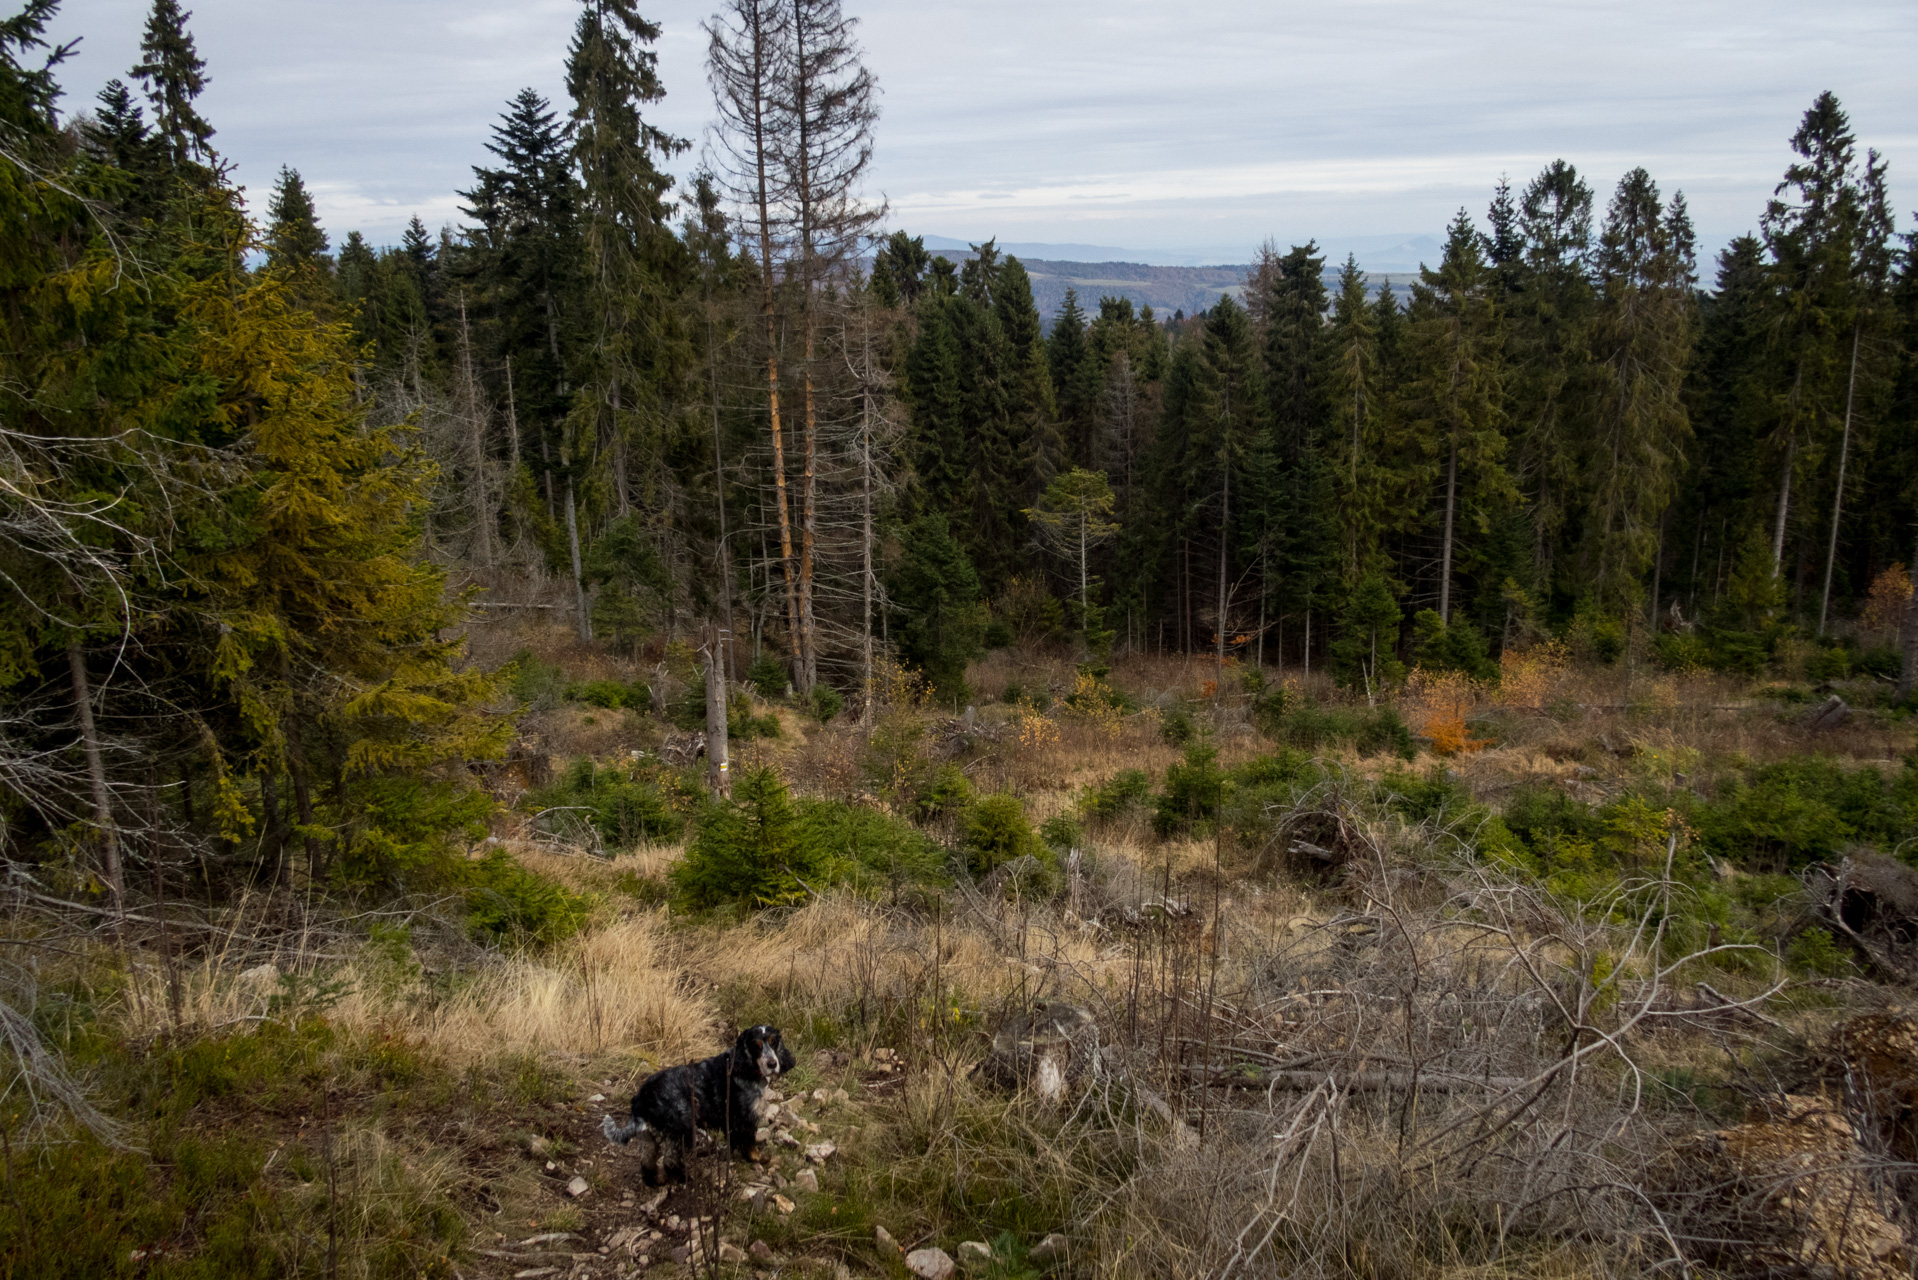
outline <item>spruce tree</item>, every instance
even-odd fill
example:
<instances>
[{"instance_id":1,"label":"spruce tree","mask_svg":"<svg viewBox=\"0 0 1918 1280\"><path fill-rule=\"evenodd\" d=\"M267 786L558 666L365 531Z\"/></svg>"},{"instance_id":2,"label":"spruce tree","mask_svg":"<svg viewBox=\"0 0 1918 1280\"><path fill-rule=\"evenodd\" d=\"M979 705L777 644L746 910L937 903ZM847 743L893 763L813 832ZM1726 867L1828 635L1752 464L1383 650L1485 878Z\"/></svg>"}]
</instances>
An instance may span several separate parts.
<instances>
[{"instance_id":1,"label":"spruce tree","mask_svg":"<svg viewBox=\"0 0 1918 1280\"><path fill-rule=\"evenodd\" d=\"M1324 261L1314 243L1296 246L1276 262L1276 270L1269 274L1261 301L1264 344L1264 383L1273 421L1288 460L1297 460L1324 418L1318 385L1319 345L1323 335L1327 297L1323 281Z\"/></svg>"},{"instance_id":2,"label":"spruce tree","mask_svg":"<svg viewBox=\"0 0 1918 1280\"><path fill-rule=\"evenodd\" d=\"M1059 415L1050 371L1049 354L1025 267L1010 255L999 265L993 290L994 309L1014 363L1012 399L1013 428L1025 481L1023 489L1028 499L1035 497L1056 477L1066 470L1065 449L1059 426Z\"/></svg>"},{"instance_id":3,"label":"spruce tree","mask_svg":"<svg viewBox=\"0 0 1918 1280\"><path fill-rule=\"evenodd\" d=\"M1574 540L1581 497L1581 459L1589 435L1592 409L1591 347L1595 297L1589 271L1593 237L1593 194L1574 166L1555 159L1528 184L1519 201L1518 222L1523 256L1500 265L1505 283L1510 378L1509 395L1515 478L1524 494L1532 536L1530 581L1548 599L1558 585L1557 576L1568 538Z\"/></svg>"},{"instance_id":4,"label":"spruce tree","mask_svg":"<svg viewBox=\"0 0 1918 1280\"><path fill-rule=\"evenodd\" d=\"M1852 256L1850 338L1837 465L1832 481L1831 513L1818 620L1818 634L1825 632L1838 556L1854 449L1873 443L1864 429L1872 423L1896 361L1890 290L1892 275L1894 222L1886 190L1886 165L1875 151L1869 151L1859 182L1859 209Z\"/></svg>"},{"instance_id":5,"label":"spruce tree","mask_svg":"<svg viewBox=\"0 0 1918 1280\"><path fill-rule=\"evenodd\" d=\"M568 431L582 321L583 256L568 131L546 99L529 87L516 95L496 125L486 148L502 161L498 167L475 167L476 186L464 193L466 212L478 222L465 232L455 279L469 286L490 324L493 365L511 379L504 398L524 444L522 455L534 470L544 508L523 513L553 566L577 567L577 492L599 441ZM589 623L581 587L573 602L582 630ZM573 518L567 518L567 495L572 495Z\"/></svg>"},{"instance_id":6,"label":"spruce tree","mask_svg":"<svg viewBox=\"0 0 1918 1280\"><path fill-rule=\"evenodd\" d=\"M1427 510L1438 540L1437 613L1450 623L1461 538L1489 529L1494 507L1517 498L1502 461L1506 448L1501 358L1503 337L1479 235L1463 209L1452 222L1439 268L1421 269L1421 282L1414 287L1406 397L1434 488Z\"/></svg>"},{"instance_id":7,"label":"spruce tree","mask_svg":"<svg viewBox=\"0 0 1918 1280\"><path fill-rule=\"evenodd\" d=\"M1075 290L1069 288L1055 318L1047 345L1052 385L1056 394L1067 456L1074 466L1087 466L1093 463L1091 443L1097 391L1103 372L1093 365L1086 337L1086 320Z\"/></svg>"},{"instance_id":8,"label":"spruce tree","mask_svg":"<svg viewBox=\"0 0 1918 1280\"><path fill-rule=\"evenodd\" d=\"M950 316L960 302L934 295L920 306L917 333L905 357L905 388L913 419L912 458L923 510L954 516L960 514L967 455L958 340Z\"/></svg>"},{"instance_id":9,"label":"spruce tree","mask_svg":"<svg viewBox=\"0 0 1918 1280\"><path fill-rule=\"evenodd\" d=\"M1331 319L1319 348L1321 367L1317 375L1326 413L1327 443L1335 459L1332 469L1342 532L1342 571L1347 580L1355 580L1363 568L1374 567L1381 534L1390 522L1382 479L1384 398L1387 393L1377 314L1365 292L1365 277L1350 254L1340 272Z\"/></svg>"},{"instance_id":10,"label":"spruce tree","mask_svg":"<svg viewBox=\"0 0 1918 1280\"><path fill-rule=\"evenodd\" d=\"M1683 397L1695 336L1693 238L1681 195L1664 207L1653 179L1640 167L1623 177L1611 202L1594 260L1599 299L1593 339L1596 394L1585 491L1589 508L1585 524L1584 579L1600 610L1612 616L1635 613L1658 546L1660 522L1674 494L1691 427Z\"/></svg>"},{"instance_id":11,"label":"spruce tree","mask_svg":"<svg viewBox=\"0 0 1918 1280\"><path fill-rule=\"evenodd\" d=\"M330 246L327 236L318 223L316 208L298 171L283 165L268 205L266 244L269 264L288 273L325 273L332 265L326 254Z\"/></svg>"},{"instance_id":12,"label":"spruce tree","mask_svg":"<svg viewBox=\"0 0 1918 1280\"><path fill-rule=\"evenodd\" d=\"M980 580L942 513L925 513L900 532L901 556L893 572L888 593L895 615L892 625L902 660L924 673L944 701L954 705L966 699L965 665L981 652L986 618Z\"/></svg>"},{"instance_id":13,"label":"spruce tree","mask_svg":"<svg viewBox=\"0 0 1918 1280\"><path fill-rule=\"evenodd\" d=\"M1229 296L1222 298L1206 315L1190 397L1181 408L1187 441L1185 453L1187 508L1183 514L1187 540L1208 548L1209 588L1202 593L1189 586L1190 607L1198 618L1209 615L1214 658L1222 669L1229 635L1240 629L1234 608L1240 543L1247 504L1243 490L1247 462L1260 432L1266 428L1268 410L1259 358L1249 317ZM1235 510L1234 484L1240 487Z\"/></svg>"},{"instance_id":14,"label":"spruce tree","mask_svg":"<svg viewBox=\"0 0 1918 1280\"><path fill-rule=\"evenodd\" d=\"M1783 577L1795 482L1807 455L1816 458L1836 431L1841 412L1846 350L1854 288L1853 253L1863 209L1861 182L1856 165L1856 142L1837 96L1825 91L1814 100L1790 141L1797 160L1788 167L1760 224L1771 262L1773 313L1771 319L1773 375L1769 409L1770 444L1778 477L1772 527L1773 569Z\"/></svg>"},{"instance_id":15,"label":"spruce tree","mask_svg":"<svg viewBox=\"0 0 1918 1280\"><path fill-rule=\"evenodd\" d=\"M573 168L576 173L582 274L580 344L571 373L583 390L567 422L569 456L597 459L608 469L616 517L631 517L636 494L660 468L662 400L675 398L692 355L673 303L684 257L667 224L666 196L671 182L658 165L690 145L646 122L641 109L664 98L651 45L660 28L640 17L630 0L588 0L579 16L567 62ZM583 537L569 529L569 541Z\"/></svg>"},{"instance_id":16,"label":"spruce tree","mask_svg":"<svg viewBox=\"0 0 1918 1280\"><path fill-rule=\"evenodd\" d=\"M1110 519L1115 497L1104 473L1075 469L1052 480L1034 507L1025 512L1044 544L1076 570L1078 605L1077 629L1088 652L1102 649L1102 616L1092 603L1092 589L1098 582L1090 570L1093 550L1119 533L1121 528Z\"/></svg>"},{"instance_id":17,"label":"spruce tree","mask_svg":"<svg viewBox=\"0 0 1918 1280\"><path fill-rule=\"evenodd\" d=\"M1731 554L1749 522L1763 520L1771 511L1765 442L1773 372L1770 362L1771 279L1761 241L1750 235L1734 239L1719 255L1713 289L1701 299L1697 356L1691 383L1695 444L1673 527L1692 532L1693 550L1686 572L1690 610L1694 616L1710 603L1723 581L1720 566Z\"/></svg>"},{"instance_id":18,"label":"spruce tree","mask_svg":"<svg viewBox=\"0 0 1918 1280\"><path fill-rule=\"evenodd\" d=\"M895 231L876 251L870 277L872 287L881 304L887 307L912 308L925 292L925 277L931 258L924 246L923 237L909 237L905 231Z\"/></svg>"},{"instance_id":19,"label":"spruce tree","mask_svg":"<svg viewBox=\"0 0 1918 1280\"><path fill-rule=\"evenodd\" d=\"M176 171L191 162L208 164L214 155L209 143L215 131L198 113L194 103L206 86L205 68L186 25L192 14L181 11L177 0L153 0L141 42L142 59L131 72L141 82L154 109L155 132L170 162Z\"/></svg>"}]
</instances>

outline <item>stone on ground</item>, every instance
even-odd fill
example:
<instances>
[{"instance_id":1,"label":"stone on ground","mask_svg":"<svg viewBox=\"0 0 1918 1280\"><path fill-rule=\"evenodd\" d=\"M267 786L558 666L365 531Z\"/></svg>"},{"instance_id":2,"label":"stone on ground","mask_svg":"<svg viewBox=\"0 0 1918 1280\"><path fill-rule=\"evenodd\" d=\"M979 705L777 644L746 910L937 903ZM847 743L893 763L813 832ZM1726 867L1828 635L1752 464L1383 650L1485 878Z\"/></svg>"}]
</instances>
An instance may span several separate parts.
<instances>
[{"instance_id":1,"label":"stone on ground","mask_svg":"<svg viewBox=\"0 0 1918 1280\"><path fill-rule=\"evenodd\" d=\"M941 1249L934 1247L914 1251L906 1256L906 1265L909 1272L922 1280L951 1280L956 1269L953 1259Z\"/></svg>"},{"instance_id":2,"label":"stone on ground","mask_svg":"<svg viewBox=\"0 0 1918 1280\"><path fill-rule=\"evenodd\" d=\"M1052 1233L1047 1235L1028 1252L1029 1261L1043 1265L1064 1259L1069 1249L1069 1243L1066 1237L1058 1233Z\"/></svg>"}]
</instances>

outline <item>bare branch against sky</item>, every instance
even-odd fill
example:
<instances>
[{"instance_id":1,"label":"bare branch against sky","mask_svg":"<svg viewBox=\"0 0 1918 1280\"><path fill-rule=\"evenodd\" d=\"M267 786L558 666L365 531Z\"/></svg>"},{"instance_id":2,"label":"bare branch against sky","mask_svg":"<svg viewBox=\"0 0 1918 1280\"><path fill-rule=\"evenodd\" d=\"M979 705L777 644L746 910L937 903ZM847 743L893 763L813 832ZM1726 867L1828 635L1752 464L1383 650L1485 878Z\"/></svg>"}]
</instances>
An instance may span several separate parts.
<instances>
[{"instance_id":1,"label":"bare branch against sky","mask_svg":"<svg viewBox=\"0 0 1918 1280\"><path fill-rule=\"evenodd\" d=\"M1708 244L1750 228L1787 160L1785 140L1818 90L1838 92L1862 141L1888 154L1898 208L1918 200L1917 6L1906 0L1612 0L1361 0L1357 2L982 0L956 7L912 0L849 2L883 93L873 185L891 200L894 225L944 236L1119 246L1197 260L1246 261L1263 238L1348 243L1437 232L1460 205L1481 212L1501 172L1519 182L1556 155L1573 160L1602 191L1635 163L1686 194ZM375 243L393 242L413 211L434 225L452 218L497 111L524 84L561 97L561 65L575 7L569 0L198 0L191 22L212 81L201 104L257 201L282 162L302 170L335 241L357 226ZM54 35L86 39L65 73L67 111L86 109L99 86L134 62L145 0L77 0L66 5ZM647 11L662 26L663 127L699 137L710 116L699 25L712 3L664 0Z\"/></svg>"}]
</instances>

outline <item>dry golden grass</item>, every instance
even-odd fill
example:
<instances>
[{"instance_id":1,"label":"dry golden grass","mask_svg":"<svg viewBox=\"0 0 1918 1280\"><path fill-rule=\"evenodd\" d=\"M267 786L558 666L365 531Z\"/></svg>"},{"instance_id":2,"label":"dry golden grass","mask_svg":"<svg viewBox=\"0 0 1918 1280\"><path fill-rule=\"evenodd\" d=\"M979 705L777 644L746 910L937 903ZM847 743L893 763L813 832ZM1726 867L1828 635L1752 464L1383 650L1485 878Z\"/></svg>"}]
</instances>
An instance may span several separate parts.
<instances>
[{"instance_id":1,"label":"dry golden grass","mask_svg":"<svg viewBox=\"0 0 1918 1280\"><path fill-rule=\"evenodd\" d=\"M180 1025L206 1033L279 1015L283 1003L326 988L325 1014L336 1027L356 1031L401 1032L418 1047L458 1066L510 1054L607 1054L662 1060L685 1056L715 1043L715 1009L697 994L668 939L663 914L633 914L599 924L543 956L502 956L483 966L449 993L436 990L418 970L396 972L375 952L308 971L287 982L272 964L242 969L217 951L181 973ZM138 965L129 973L117 1012L121 1031L144 1040L175 1026L167 975L159 966Z\"/></svg>"},{"instance_id":2,"label":"dry golden grass","mask_svg":"<svg viewBox=\"0 0 1918 1280\"><path fill-rule=\"evenodd\" d=\"M520 740L522 752L547 755L550 769L556 773L579 757L618 758L631 751L656 749L663 735L658 721L633 711L568 704L550 711L531 713L522 718Z\"/></svg>"},{"instance_id":3,"label":"dry golden grass","mask_svg":"<svg viewBox=\"0 0 1918 1280\"><path fill-rule=\"evenodd\" d=\"M420 1025L422 1038L452 1059L468 1061L500 1052L598 1054L612 1052L660 1061L685 1057L714 1045L715 1010L693 994L682 969L672 960L659 915L632 916L585 933L547 958L507 960L488 969L472 986L425 1017ZM367 1012L379 1016L377 1004Z\"/></svg>"}]
</instances>

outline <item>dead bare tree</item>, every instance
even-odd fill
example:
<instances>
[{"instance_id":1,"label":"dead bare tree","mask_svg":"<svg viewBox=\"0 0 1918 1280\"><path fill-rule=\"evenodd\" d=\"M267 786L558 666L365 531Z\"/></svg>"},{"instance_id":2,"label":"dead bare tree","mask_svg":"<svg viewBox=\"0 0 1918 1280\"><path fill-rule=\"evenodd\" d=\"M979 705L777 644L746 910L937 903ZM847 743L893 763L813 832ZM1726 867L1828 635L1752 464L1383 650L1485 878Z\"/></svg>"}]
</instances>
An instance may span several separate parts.
<instances>
[{"instance_id":1,"label":"dead bare tree","mask_svg":"<svg viewBox=\"0 0 1918 1280\"><path fill-rule=\"evenodd\" d=\"M765 374L774 489L774 502L792 665L797 679L803 666L797 568L794 557L779 390L778 325L775 295L790 232L790 181L779 161L779 135L788 123L782 110L781 83L790 79L791 52L775 0L731 0L702 27L708 37L708 78L717 109L715 178L726 196L736 205L758 250L761 308L766 346Z\"/></svg>"},{"instance_id":2,"label":"dead bare tree","mask_svg":"<svg viewBox=\"0 0 1918 1280\"><path fill-rule=\"evenodd\" d=\"M842 355L859 397L854 447L858 468L859 593L861 605L859 631L861 722L870 725L877 696L874 636L875 609L883 607L883 589L876 571L875 504L891 488L892 452L905 435L889 374L877 357L874 340L877 323L871 291L862 287L847 302L846 322L838 330Z\"/></svg>"},{"instance_id":3,"label":"dead bare tree","mask_svg":"<svg viewBox=\"0 0 1918 1280\"><path fill-rule=\"evenodd\" d=\"M818 326L817 296L824 283L844 266L885 210L862 199L860 187L873 153L873 131L878 118L877 87L854 36L855 20L845 16L839 0L791 0L791 56L782 107L790 125L779 135L796 218L802 335L803 459L800 504L799 593L801 688L808 691L819 678L813 597L817 527L818 412L815 373Z\"/></svg>"}]
</instances>

